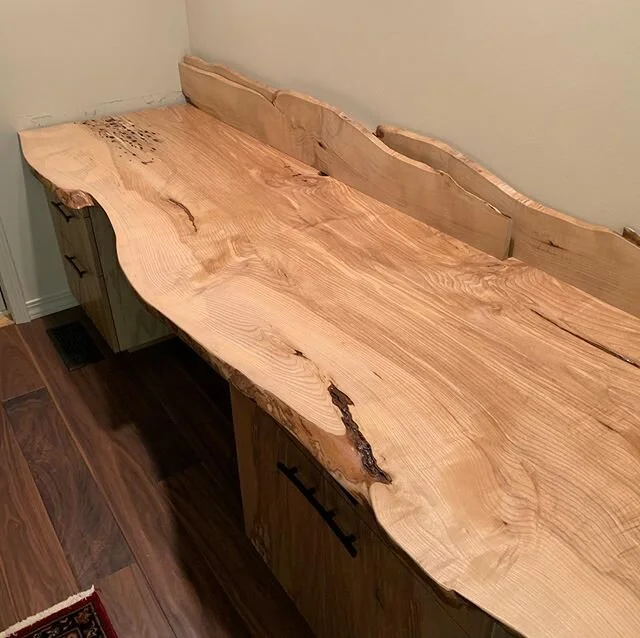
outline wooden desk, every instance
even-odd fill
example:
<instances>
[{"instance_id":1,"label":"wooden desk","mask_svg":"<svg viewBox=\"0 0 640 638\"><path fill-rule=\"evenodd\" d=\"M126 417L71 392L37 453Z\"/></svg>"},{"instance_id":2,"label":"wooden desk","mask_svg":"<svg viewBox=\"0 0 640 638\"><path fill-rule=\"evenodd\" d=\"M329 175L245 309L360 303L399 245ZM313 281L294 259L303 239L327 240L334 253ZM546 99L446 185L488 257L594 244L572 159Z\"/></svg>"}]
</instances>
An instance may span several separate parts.
<instances>
[{"instance_id":1,"label":"wooden desk","mask_svg":"<svg viewBox=\"0 0 640 638\"><path fill-rule=\"evenodd\" d=\"M452 238L226 124L190 104L20 133L26 161L61 202L75 210L99 204L114 228L119 263L137 294L229 379L233 387L234 413L247 533L320 635L490 635L493 617L528 636L636 636L640 630L640 320L515 259L501 260ZM444 174L426 170L431 191L451 208L436 210L436 223L458 223L450 214L461 202L470 201L469 236L499 253L511 229L497 211L463 191ZM291 120L290 138L325 151L343 131L323 129L325 137L301 138L300 119ZM365 181L368 172L353 170L351 147L332 157L334 170ZM399 180L387 182L381 195L386 201L411 195ZM389 150L389 167L406 161Z\"/></svg>"}]
</instances>

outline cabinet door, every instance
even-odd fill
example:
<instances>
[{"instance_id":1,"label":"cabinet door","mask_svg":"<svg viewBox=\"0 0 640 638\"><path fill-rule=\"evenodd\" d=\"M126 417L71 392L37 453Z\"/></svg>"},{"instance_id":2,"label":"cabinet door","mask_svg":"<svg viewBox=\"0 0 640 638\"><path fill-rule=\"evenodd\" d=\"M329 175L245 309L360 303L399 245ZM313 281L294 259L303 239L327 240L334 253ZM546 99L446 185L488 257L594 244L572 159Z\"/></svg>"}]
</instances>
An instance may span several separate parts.
<instances>
[{"instance_id":1,"label":"cabinet door","mask_svg":"<svg viewBox=\"0 0 640 638\"><path fill-rule=\"evenodd\" d=\"M249 537L317 635L334 638L379 637L427 637L490 636L493 621L482 612L471 606L455 607L436 586L410 568L388 541L383 539L381 530L373 530L360 516L356 505L300 446L270 417L234 390L232 394L246 530Z\"/></svg>"}]
</instances>

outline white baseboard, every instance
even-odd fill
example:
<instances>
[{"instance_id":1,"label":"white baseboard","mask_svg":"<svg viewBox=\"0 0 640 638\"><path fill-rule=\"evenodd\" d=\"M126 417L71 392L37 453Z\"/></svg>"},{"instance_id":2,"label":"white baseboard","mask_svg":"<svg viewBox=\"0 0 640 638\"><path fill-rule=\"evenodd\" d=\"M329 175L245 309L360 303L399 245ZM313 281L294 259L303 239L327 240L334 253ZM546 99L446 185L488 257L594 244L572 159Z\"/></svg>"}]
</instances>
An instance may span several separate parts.
<instances>
[{"instance_id":1,"label":"white baseboard","mask_svg":"<svg viewBox=\"0 0 640 638\"><path fill-rule=\"evenodd\" d=\"M27 309L30 319L34 319L67 309L79 305L70 291L66 290L61 292L30 300L26 302Z\"/></svg>"}]
</instances>

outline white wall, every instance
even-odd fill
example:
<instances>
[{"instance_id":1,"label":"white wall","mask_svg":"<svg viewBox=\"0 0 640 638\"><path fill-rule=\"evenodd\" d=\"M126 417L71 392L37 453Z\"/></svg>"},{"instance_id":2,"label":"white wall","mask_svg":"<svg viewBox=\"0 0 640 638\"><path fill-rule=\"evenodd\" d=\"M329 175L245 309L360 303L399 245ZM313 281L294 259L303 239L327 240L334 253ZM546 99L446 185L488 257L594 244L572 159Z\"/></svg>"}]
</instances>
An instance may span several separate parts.
<instances>
[{"instance_id":1,"label":"white wall","mask_svg":"<svg viewBox=\"0 0 640 638\"><path fill-rule=\"evenodd\" d=\"M224 62L276 87L297 89L319 97L371 125L382 122L401 125L445 140L476 159L529 196L580 217L620 229L624 224L640 226L640 3L627 0L534 0L489 0L480 3L469 0L326 0L314 3L287 0L186 0L192 52L209 60Z\"/></svg>"},{"instance_id":2,"label":"white wall","mask_svg":"<svg viewBox=\"0 0 640 638\"><path fill-rule=\"evenodd\" d=\"M26 300L45 299L67 290L58 250L40 187L23 169L15 133L19 129L145 107L180 98L176 63L188 48L208 60L225 62L276 87L294 88L324 99L372 126L381 122L394 123L444 139L480 161L524 193L575 215L619 229L624 225L640 226L640 124L640 3L618 0L515 1L425 0L326 0L320 4L284 0L0 0L0 216Z\"/></svg>"},{"instance_id":3,"label":"white wall","mask_svg":"<svg viewBox=\"0 0 640 638\"><path fill-rule=\"evenodd\" d=\"M0 0L0 216L27 301L47 297L68 290L41 186L23 168L16 134L17 130L119 111L143 108L163 102L180 100L177 62L189 47L184 0Z\"/></svg>"}]
</instances>

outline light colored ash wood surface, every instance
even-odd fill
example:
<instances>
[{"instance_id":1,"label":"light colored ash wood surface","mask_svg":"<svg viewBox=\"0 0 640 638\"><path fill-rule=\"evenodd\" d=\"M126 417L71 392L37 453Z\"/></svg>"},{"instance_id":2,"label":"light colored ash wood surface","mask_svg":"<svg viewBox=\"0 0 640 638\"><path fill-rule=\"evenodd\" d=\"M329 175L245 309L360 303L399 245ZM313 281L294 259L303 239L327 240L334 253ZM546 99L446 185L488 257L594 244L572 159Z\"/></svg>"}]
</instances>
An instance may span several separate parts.
<instances>
[{"instance_id":1,"label":"light colored ash wood surface","mask_svg":"<svg viewBox=\"0 0 640 638\"><path fill-rule=\"evenodd\" d=\"M116 234L119 261L130 282L144 301L168 318L238 389L287 427L342 485L369 502L381 526L427 574L445 588L457 592L512 627L529 636L638 636L640 625L640 320L514 259L502 261L474 249L254 139L188 104L85 123L70 124L20 133L26 161L73 204L83 192L105 209Z\"/></svg>"},{"instance_id":2,"label":"light colored ash wood surface","mask_svg":"<svg viewBox=\"0 0 640 638\"><path fill-rule=\"evenodd\" d=\"M233 413L246 533L317 635L325 638L436 636L440 638L490 638L494 621L482 611L457 597L450 597L422 575L416 575L380 535L364 522L360 512L364 507L351 501L344 494L273 419L237 390L232 390ZM295 477L304 488L315 490L311 497L327 512L333 512L332 520L343 535L351 538L352 555L345 547L299 489L281 471L295 467ZM322 557L317 560L308 560L312 556Z\"/></svg>"},{"instance_id":3,"label":"light colored ash wood surface","mask_svg":"<svg viewBox=\"0 0 640 638\"><path fill-rule=\"evenodd\" d=\"M248 88L264 96L268 101L272 102L276 96L277 90L250 78L244 76L235 70L220 64L212 64L198 57L187 55L183 61L184 64L222 77Z\"/></svg>"},{"instance_id":4,"label":"light colored ash wood surface","mask_svg":"<svg viewBox=\"0 0 640 638\"><path fill-rule=\"evenodd\" d=\"M355 188L473 246L500 258L508 256L512 220L499 212L492 206L462 188L449 176L393 151L368 130L333 107L308 96L289 91L275 91L225 69L224 75L214 72L218 67L189 56L179 65L183 92L192 103L221 120Z\"/></svg>"},{"instance_id":5,"label":"light colored ash wood surface","mask_svg":"<svg viewBox=\"0 0 640 638\"><path fill-rule=\"evenodd\" d=\"M450 175L464 188L490 203L513 220L511 256L537 267L611 304L640 317L640 239L632 229L626 228L622 236L607 228L587 223L549 208L522 195L484 168L441 141L391 126L378 126L377 135L391 148Z\"/></svg>"}]
</instances>

